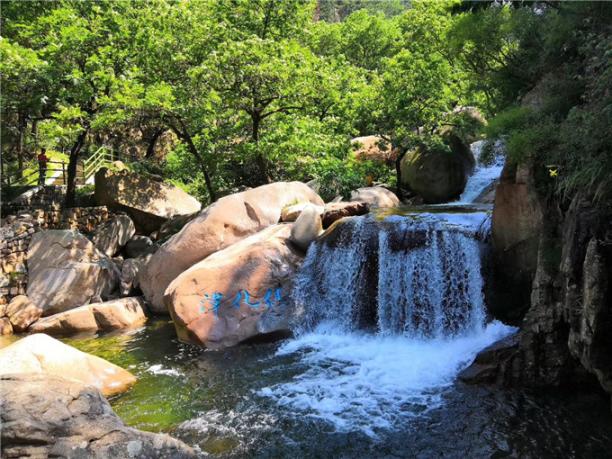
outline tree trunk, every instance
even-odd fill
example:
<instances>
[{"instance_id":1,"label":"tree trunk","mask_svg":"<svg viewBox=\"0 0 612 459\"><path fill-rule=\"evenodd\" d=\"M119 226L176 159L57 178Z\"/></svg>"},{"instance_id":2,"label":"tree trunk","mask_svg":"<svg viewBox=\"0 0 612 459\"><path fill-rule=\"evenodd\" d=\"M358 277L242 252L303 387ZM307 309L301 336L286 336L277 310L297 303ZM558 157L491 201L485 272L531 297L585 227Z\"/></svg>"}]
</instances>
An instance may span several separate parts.
<instances>
[{"instance_id":1,"label":"tree trunk","mask_svg":"<svg viewBox=\"0 0 612 459\"><path fill-rule=\"evenodd\" d=\"M252 140L256 146L256 161L259 171L261 179L259 182L263 184L270 183L271 179L268 173L268 168L267 161L263 153L259 149L259 133L261 122L261 117L259 112L255 112L251 114L252 122Z\"/></svg>"},{"instance_id":2,"label":"tree trunk","mask_svg":"<svg viewBox=\"0 0 612 459\"><path fill-rule=\"evenodd\" d=\"M173 129L179 138L180 138L186 142L189 149L196 159L204 176L206 187L212 203L217 200L216 192L213 187L212 181L210 175L203 159L196 147L189 133L185 131L180 131L176 129Z\"/></svg>"},{"instance_id":3,"label":"tree trunk","mask_svg":"<svg viewBox=\"0 0 612 459\"><path fill-rule=\"evenodd\" d=\"M23 113L19 113L19 133L17 153L18 165L18 175L21 179L23 170L24 142L25 132L27 125L26 117Z\"/></svg>"},{"instance_id":4,"label":"tree trunk","mask_svg":"<svg viewBox=\"0 0 612 459\"><path fill-rule=\"evenodd\" d=\"M157 141L164 131L164 129L160 129L155 132L148 145L147 150L145 154L145 158L148 159L153 157Z\"/></svg>"},{"instance_id":5,"label":"tree trunk","mask_svg":"<svg viewBox=\"0 0 612 459\"><path fill-rule=\"evenodd\" d=\"M65 208L75 207L75 195L76 183L77 167L80 153L85 141L87 135L90 129L87 126L79 135L70 152L68 168L68 176L65 203Z\"/></svg>"}]
</instances>

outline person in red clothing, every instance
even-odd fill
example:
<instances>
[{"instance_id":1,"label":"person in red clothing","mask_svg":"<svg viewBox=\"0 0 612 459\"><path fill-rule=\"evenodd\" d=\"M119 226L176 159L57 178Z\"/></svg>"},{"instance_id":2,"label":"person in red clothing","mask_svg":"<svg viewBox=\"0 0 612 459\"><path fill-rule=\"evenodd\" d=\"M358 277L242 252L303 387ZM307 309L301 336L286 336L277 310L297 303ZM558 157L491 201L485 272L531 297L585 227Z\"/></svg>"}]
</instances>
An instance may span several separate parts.
<instances>
[{"instance_id":1,"label":"person in red clothing","mask_svg":"<svg viewBox=\"0 0 612 459\"><path fill-rule=\"evenodd\" d=\"M39 168L39 179L38 184L42 186L45 185L47 168L47 164L49 160L46 154L46 149L41 147L41 151L37 156Z\"/></svg>"}]
</instances>

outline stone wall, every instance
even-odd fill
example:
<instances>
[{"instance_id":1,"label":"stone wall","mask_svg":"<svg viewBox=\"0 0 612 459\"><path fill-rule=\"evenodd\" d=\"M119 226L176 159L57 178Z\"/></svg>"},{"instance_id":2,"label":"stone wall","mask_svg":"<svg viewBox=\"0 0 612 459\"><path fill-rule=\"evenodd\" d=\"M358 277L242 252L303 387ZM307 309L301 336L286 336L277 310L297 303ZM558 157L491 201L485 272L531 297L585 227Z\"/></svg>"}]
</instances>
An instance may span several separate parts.
<instances>
[{"instance_id":1,"label":"stone wall","mask_svg":"<svg viewBox=\"0 0 612 459\"><path fill-rule=\"evenodd\" d=\"M16 215L12 215L3 219L0 229L0 252L1 256L0 283L0 304L8 303L12 297L25 293L28 279L26 257L31 236L38 231L49 229L75 229L85 234L91 233L97 225L109 219L113 214L104 206L95 207L73 208L62 210L58 208L23 210Z\"/></svg>"}]
</instances>

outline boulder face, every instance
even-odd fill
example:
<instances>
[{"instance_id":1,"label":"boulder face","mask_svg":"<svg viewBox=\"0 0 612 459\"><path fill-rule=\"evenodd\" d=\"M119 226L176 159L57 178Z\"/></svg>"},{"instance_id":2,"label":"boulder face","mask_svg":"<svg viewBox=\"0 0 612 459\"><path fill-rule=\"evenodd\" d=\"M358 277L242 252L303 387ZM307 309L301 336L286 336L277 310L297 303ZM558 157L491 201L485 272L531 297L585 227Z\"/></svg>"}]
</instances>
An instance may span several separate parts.
<instances>
[{"instance_id":1,"label":"boulder face","mask_svg":"<svg viewBox=\"0 0 612 459\"><path fill-rule=\"evenodd\" d=\"M201 204L193 197L177 187L155 180L149 177L124 170L115 172L102 168L95 175L95 198L98 205L105 205L111 209L124 211L132 218L138 229L147 234L157 230L166 221L174 216L191 214L200 210Z\"/></svg>"},{"instance_id":2,"label":"boulder face","mask_svg":"<svg viewBox=\"0 0 612 459\"><path fill-rule=\"evenodd\" d=\"M215 349L232 346L249 339L271 333L288 333L292 311L289 297L293 275L301 262L302 257L292 249L289 240L292 225L279 224L266 229L206 258L178 276L166 290L165 301L174 321L178 336L182 340Z\"/></svg>"},{"instance_id":3,"label":"boulder face","mask_svg":"<svg viewBox=\"0 0 612 459\"><path fill-rule=\"evenodd\" d=\"M401 172L401 185L422 197L425 203L434 204L448 202L458 197L464 190L469 172L466 159L461 155L451 151L439 150L429 150L419 147L407 153L402 159L400 164Z\"/></svg>"},{"instance_id":4,"label":"boulder face","mask_svg":"<svg viewBox=\"0 0 612 459\"><path fill-rule=\"evenodd\" d=\"M381 186L376 186L374 187L360 188L351 192L351 201L363 202L372 207L384 208L400 206L400 202L397 196L392 192Z\"/></svg>"},{"instance_id":5,"label":"boulder face","mask_svg":"<svg viewBox=\"0 0 612 459\"><path fill-rule=\"evenodd\" d=\"M123 392L136 382L136 378L129 372L103 359L84 353L45 334L32 334L0 350L0 374L4 375L16 373L42 373L46 375L58 376L93 386L100 390L104 395L109 396Z\"/></svg>"},{"instance_id":6,"label":"boulder face","mask_svg":"<svg viewBox=\"0 0 612 459\"><path fill-rule=\"evenodd\" d=\"M139 235L137 236L133 236L127 243L125 247L126 258L135 258L146 255L154 253L158 247L150 238L146 236Z\"/></svg>"},{"instance_id":7,"label":"boulder face","mask_svg":"<svg viewBox=\"0 0 612 459\"><path fill-rule=\"evenodd\" d=\"M507 164L503 169L499 183L496 188L492 222L492 272L490 290L491 298L488 302L491 312L500 319L517 323L522 317L529 306L529 294L536 270L539 242L544 223L544 211L536 191L532 167Z\"/></svg>"},{"instance_id":8,"label":"boulder face","mask_svg":"<svg viewBox=\"0 0 612 459\"><path fill-rule=\"evenodd\" d=\"M3 395L3 404L0 416L3 428L1 432L2 457L119 458L196 458L195 452L185 444L167 435L140 431L126 426L112 410L108 402L96 388L58 377L36 374L15 374L0 376L0 391Z\"/></svg>"},{"instance_id":9,"label":"boulder face","mask_svg":"<svg viewBox=\"0 0 612 459\"><path fill-rule=\"evenodd\" d=\"M390 166L394 165L398 155L397 149L392 149L391 144L379 136L371 135L354 138L351 140L351 144L354 150L354 155L357 160L367 160L389 165Z\"/></svg>"},{"instance_id":10,"label":"boulder face","mask_svg":"<svg viewBox=\"0 0 612 459\"><path fill-rule=\"evenodd\" d=\"M114 256L132 237L135 233L135 227L133 221L126 215L119 215L107 221L103 224L97 227L92 237L92 241L99 250L110 257Z\"/></svg>"},{"instance_id":11,"label":"boulder face","mask_svg":"<svg viewBox=\"0 0 612 459\"><path fill-rule=\"evenodd\" d=\"M6 314L12 326L13 332L23 332L27 330L29 326L41 317L43 310L39 307L30 301L28 297L24 295L18 295L11 300L6 310Z\"/></svg>"},{"instance_id":12,"label":"boulder face","mask_svg":"<svg viewBox=\"0 0 612 459\"><path fill-rule=\"evenodd\" d=\"M106 298L117 288L119 280L119 272L112 260L98 250L86 237L74 230L50 230L35 233L30 242L27 258L29 273L29 281L27 291L28 298L43 310L43 315L49 315Z\"/></svg>"},{"instance_id":13,"label":"boulder face","mask_svg":"<svg viewBox=\"0 0 612 459\"><path fill-rule=\"evenodd\" d=\"M156 313L168 313L163 301L164 293L169 284L181 273L213 253L225 248L280 221L282 209L289 204L307 202L320 206L324 204L320 197L308 186L300 182L278 182L224 197L205 209L195 218L183 227L181 231L168 240L151 258L139 275L139 283L152 311Z\"/></svg>"},{"instance_id":14,"label":"boulder face","mask_svg":"<svg viewBox=\"0 0 612 459\"><path fill-rule=\"evenodd\" d=\"M83 332L90 332L107 331L137 327L146 322L145 305L141 297L129 297L107 302L90 304L44 318L36 322L30 327L30 331L36 333L45 333L51 335L68 335Z\"/></svg>"}]
</instances>

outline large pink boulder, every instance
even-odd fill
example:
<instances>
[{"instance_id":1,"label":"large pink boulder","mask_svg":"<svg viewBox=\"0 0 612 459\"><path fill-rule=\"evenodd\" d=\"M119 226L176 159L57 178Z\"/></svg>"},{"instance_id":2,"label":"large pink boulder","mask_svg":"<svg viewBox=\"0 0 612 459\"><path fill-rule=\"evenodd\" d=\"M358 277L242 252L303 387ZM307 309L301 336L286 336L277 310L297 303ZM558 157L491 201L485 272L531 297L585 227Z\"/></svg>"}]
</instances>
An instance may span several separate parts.
<instances>
[{"instance_id":1,"label":"large pink boulder","mask_svg":"<svg viewBox=\"0 0 612 459\"><path fill-rule=\"evenodd\" d=\"M287 331L291 311L288 299L292 278L302 258L289 241L292 225L275 225L212 255L188 269L176 278L166 290L165 301L174 321L178 336L181 340L215 349L231 346L259 335Z\"/></svg>"},{"instance_id":2,"label":"large pink boulder","mask_svg":"<svg viewBox=\"0 0 612 459\"><path fill-rule=\"evenodd\" d=\"M139 283L152 311L158 313L168 313L163 301L164 293L169 284L181 273L208 256L268 227L279 222L282 209L288 205L303 202L307 202L320 206L325 205L320 197L306 184L299 182L279 182L266 185L222 198L202 211L198 216L186 225L157 251L139 273Z\"/></svg>"}]
</instances>

